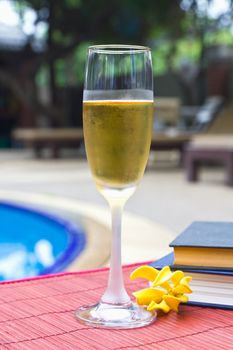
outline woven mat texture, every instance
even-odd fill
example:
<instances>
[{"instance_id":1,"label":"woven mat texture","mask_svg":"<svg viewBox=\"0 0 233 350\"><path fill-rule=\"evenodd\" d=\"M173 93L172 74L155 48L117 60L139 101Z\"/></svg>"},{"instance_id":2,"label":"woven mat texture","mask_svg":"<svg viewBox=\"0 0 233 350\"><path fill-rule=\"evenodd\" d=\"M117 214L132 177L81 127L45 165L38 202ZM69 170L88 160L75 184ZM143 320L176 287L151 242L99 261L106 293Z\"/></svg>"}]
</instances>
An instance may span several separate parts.
<instances>
[{"instance_id":1,"label":"woven mat texture","mask_svg":"<svg viewBox=\"0 0 233 350\"><path fill-rule=\"evenodd\" d=\"M204 350L225 349L233 349L233 311L187 306L181 306L179 313L171 312L167 315L160 315L154 324L143 328L131 330L114 330L91 328L81 324L74 318L74 312L78 306L98 301L105 288L107 279L107 269L77 273L71 273L35 279L0 284L0 349L21 350L64 350L69 349L82 350L93 349L97 350L110 349L118 350L122 349L126 350L137 349L147 350L152 349L180 349L199 349ZM124 268L125 281L129 293L139 288L146 287L146 283L130 281L128 277L134 266Z\"/></svg>"}]
</instances>

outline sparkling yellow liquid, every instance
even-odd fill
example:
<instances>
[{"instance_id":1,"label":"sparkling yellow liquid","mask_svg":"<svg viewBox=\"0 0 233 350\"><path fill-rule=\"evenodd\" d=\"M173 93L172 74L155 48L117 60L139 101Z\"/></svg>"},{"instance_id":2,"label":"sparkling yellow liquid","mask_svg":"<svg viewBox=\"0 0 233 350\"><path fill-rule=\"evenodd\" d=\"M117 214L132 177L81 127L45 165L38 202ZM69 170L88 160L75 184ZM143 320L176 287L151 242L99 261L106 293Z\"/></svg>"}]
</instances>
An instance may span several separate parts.
<instances>
[{"instance_id":1,"label":"sparkling yellow liquid","mask_svg":"<svg viewBox=\"0 0 233 350\"><path fill-rule=\"evenodd\" d=\"M143 175L149 154L151 140L153 119L153 102L129 101L89 101L84 103L83 108L84 134L86 151L91 170L94 176L97 186L102 187L119 188L123 188L135 185Z\"/></svg>"}]
</instances>

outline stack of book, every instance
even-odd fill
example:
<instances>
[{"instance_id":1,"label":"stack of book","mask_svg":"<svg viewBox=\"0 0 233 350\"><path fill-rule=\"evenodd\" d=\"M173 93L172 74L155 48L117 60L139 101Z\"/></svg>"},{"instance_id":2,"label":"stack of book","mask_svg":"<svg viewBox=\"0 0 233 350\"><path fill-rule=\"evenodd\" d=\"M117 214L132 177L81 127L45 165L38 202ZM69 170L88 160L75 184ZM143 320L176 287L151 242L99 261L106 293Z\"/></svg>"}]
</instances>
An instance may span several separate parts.
<instances>
[{"instance_id":1,"label":"stack of book","mask_svg":"<svg viewBox=\"0 0 233 350\"><path fill-rule=\"evenodd\" d=\"M191 284L193 292L189 297L189 304L228 308L233 309L233 222L205 222L199 221L193 223L174 240L169 245L174 248L174 252L153 263L152 266L159 269L167 265L171 267L171 270L177 270L181 269L189 275L193 277Z\"/></svg>"}]
</instances>

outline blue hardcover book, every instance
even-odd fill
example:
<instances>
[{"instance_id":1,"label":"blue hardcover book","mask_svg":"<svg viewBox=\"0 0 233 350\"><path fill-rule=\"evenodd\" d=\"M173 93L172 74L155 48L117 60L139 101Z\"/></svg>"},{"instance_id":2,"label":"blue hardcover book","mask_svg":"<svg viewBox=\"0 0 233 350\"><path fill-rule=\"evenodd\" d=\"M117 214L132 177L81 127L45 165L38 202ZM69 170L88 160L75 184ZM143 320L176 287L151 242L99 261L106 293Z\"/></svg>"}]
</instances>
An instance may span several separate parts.
<instances>
[{"instance_id":1,"label":"blue hardcover book","mask_svg":"<svg viewBox=\"0 0 233 350\"><path fill-rule=\"evenodd\" d=\"M190 267L191 266L200 269L206 268L212 270L227 270L225 269L233 270L233 222L219 222L197 221L190 225L170 243L170 246L174 248L175 255L174 264L178 267L182 269L186 266Z\"/></svg>"},{"instance_id":2,"label":"blue hardcover book","mask_svg":"<svg viewBox=\"0 0 233 350\"><path fill-rule=\"evenodd\" d=\"M233 248L233 222L206 221L196 221L192 223L170 243L170 246L175 247L191 247L214 248Z\"/></svg>"},{"instance_id":3,"label":"blue hardcover book","mask_svg":"<svg viewBox=\"0 0 233 350\"><path fill-rule=\"evenodd\" d=\"M193 290L193 293L189 295L189 304L194 305L229 309L233 309L233 269L222 270L218 269L200 269L193 267L189 267L181 268L188 275L193 277L192 281L190 285ZM172 270L177 270L173 263L174 263L174 253L171 253L150 264L152 266L157 269L161 269L165 266L170 266Z\"/></svg>"}]
</instances>

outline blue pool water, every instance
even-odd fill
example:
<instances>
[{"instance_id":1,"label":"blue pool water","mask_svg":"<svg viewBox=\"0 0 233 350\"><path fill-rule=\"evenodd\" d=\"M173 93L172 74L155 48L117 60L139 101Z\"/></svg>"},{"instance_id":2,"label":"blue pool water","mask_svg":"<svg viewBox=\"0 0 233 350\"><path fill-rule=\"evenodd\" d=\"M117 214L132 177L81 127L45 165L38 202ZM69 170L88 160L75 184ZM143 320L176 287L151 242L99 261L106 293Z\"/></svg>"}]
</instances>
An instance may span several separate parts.
<instances>
[{"instance_id":1,"label":"blue pool water","mask_svg":"<svg viewBox=\"0 0 233 350\"><path fill-rule=\"evenodd\" d=\"M0 280L9 280L62 271L78 256L85 246L85 234L82 228L75 225L70 222L49 214L23 207L18 205L0 202Z\"/></svg>"}]
</instances>

